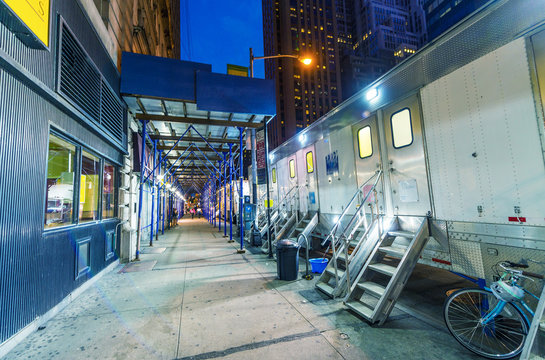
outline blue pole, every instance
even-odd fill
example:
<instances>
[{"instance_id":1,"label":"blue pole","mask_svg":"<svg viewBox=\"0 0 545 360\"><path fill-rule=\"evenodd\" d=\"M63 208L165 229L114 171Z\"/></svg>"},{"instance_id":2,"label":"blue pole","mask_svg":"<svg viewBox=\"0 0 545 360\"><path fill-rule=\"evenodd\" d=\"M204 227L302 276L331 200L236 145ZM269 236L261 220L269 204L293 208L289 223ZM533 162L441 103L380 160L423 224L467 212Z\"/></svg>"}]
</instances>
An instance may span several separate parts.
<instances>
[{"instance_id":1,"label":"blue pole","mask_svg":"<svg viewBox=\"0 0 545 360\"><path fill-rule=\"evenodd\" d=\"M226 154L225 152L223 153L224 157L223 163L224 167L223 169L224 171L223 175L224 183L224 233L223 237L227 237L226 230L227 232L227 223L226 225L227 218L227 214L226 210L227 206L227 193L226 189L227 185L227 180L226 176L227 170Z\"/></svg>"},{"instance_id":2,"label":"blue pole","mask_svg":"<svg viewBox=\"0 0 545 360\"><path fill-rule=\"evenodd\" d=\"M143 191L143 187L144 167L146 135L147 120L142 120L142 142L141 147L140 170L140 180L139 197L138 220L137 231L138 231L137 235L136 260L140 260L140 248L142 228L141 219L142 211ZM135 145L138 146L138 144Z\"/></svg>"},{"instance_id":3,"label":"blue pole","mask_svg":"<svg viewBox=\"0 0 545 360\"><path fill-rule=\"evenodd\" d=\"M150 240L149 247L153 246L153 242L154 222L154 216L155 194L155 175L156 161L157 145L157 141L153 141L153 169L151 176L152 176L151 191L152 195L151 206L151 211Z\"/></svg>"},{"instance_id":4,"label":"blue pole","mask_svg":"<svg viewBox=\"0 0 545 360\"><path fill-rule=\"evenodd\" d=\"M233 167L232 148L232 144L229 144L229 173L230 195L230 217L229 221L230 223L230 227L229 225L230 231L229 242L234 242L233 237L233 230L232 228L233 224L232 220L233 210Z\"/></svg>"},{"instance_id":5,"label":"blue pole","mask_svg":"<svg viewBox=\"0 0 545 360\"><path fill-rule=\"evenodd\" d=\"M220 159L218 162L218 168L220 172L219 177L220 181L219 186L219 192L218 194L219 202L218 211L219 209L218 216L218 232L221 232L221 203L222 205L221 192L222 184L221 169L222 163Z\"/></svg>"},{"instance_id":6,"label":"blue pole","mask_svg":"<svg viewBox=\"0 0 545 360\"><path fill-rule=\"evenodd\" d=\"M165 225L165 221L166 197L166 188L165 183L162 188L163 188L163 195L162 214L162 235L164 235ZM166 168L166 164L164 168L165 170Z\"/></svg>"},{"instance_id":7,"label":"blue pole","mask_svg":"<svg viewBox=\"0 0 545 360\"><path fill-rule=\"evenodd\" d=\"M159 232L160 228L160 216L161 218L160 207L161 199L160 188L161 186L159 180L157 183L157 212L156 227L155 238L156 236L156 241L158 241ZM159 150L158 157L160 163L162 162L161 157L162 150ZM158 168L159 174L160 176L161 170L161 164Z\"/></svg>"},{"instance_id":8,"label":"blue pole","mask_svg":"<svg viewBox=\"0 0 545 360\"><path fill-rule=\"evenodd\" d=\"M236 251L239 253L245 253L244 246L244 241L243 208L243 128L240 126L239 131L240 135L239 136L240 143L239 148L240 153L239 158L239 177L240 181L239 196L239 214L238 219L240 223L240 249Z\"/></svg>"}]
</instances>

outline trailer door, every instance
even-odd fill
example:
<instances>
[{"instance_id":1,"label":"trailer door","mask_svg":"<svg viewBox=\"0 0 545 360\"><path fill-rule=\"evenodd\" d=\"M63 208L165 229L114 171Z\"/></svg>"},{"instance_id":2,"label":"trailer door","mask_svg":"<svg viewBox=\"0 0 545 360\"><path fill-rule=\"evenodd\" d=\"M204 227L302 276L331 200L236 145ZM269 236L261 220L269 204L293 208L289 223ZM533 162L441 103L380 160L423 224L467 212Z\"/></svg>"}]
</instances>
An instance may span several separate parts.
<instances>
[{"instance_id":1,"label":"trailer door","mask_svg":"<svg viewBox=\"0 0 545 360\"><path fill-rule=\"evenodd\" d=\"M366 194L372 187L376 179L371 179L380 169L381 158L380 149L380 144L378 134L378 128L376 115L372 115L352 127L354 149L355 155L355 161L358 187L362 187L365 182L364 191ZM379 195L379 207L384 210L383 197ZM378 183L377 191L382 191L382 183ZM372 198L368 198L368 201L372 201Z\"/></svg>"},{"instance_id":2,"label":"trailer door","mask_svg":"<svg viewBox=\"0 0 545 360\"><path fill-rule=\"evenodd\" d=\"M423 137L420 107L417 96L413 96L383 110L383 115L389 168L384 170L389 172L392 200L395 215L424 216L431 210L430 199L423 141Z\"/></svg>"},{"instance_id":3,"label":"trailer door","mask_svg":"<svg viewBox=\"0 0 545 360\"><path fill-rule=\"evenodd\" d=\"M300 150L296 154L297 170L297 174L299 189L299 198L300 210L302 214L306 214L309 211L318 211L318 193L316 175L316 171L315 152L314 145L312 145Z\"/></svg>"},{"instance_id":4,"label":"trailer door","mask_svg":"<svg viewBox=\"0 0 545 360\"><path fill-rule=\"evenodd\" d=\"M278 162L270 166L271 172L268 174L269 178L269 189L270 191L269 196L272 203L271 208L278 204L278 175L277 170L278 166ZM262 204L265 203L266 205L266 196L263 200Z\"/></svg>"}]
</instances>

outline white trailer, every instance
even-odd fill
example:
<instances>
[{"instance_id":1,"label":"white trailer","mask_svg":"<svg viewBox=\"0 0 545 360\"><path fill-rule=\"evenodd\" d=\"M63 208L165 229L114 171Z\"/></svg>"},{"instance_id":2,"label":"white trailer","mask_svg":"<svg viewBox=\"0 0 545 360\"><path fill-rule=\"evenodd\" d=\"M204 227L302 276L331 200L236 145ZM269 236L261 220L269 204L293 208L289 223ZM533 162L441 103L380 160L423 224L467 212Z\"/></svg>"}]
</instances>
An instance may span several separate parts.
<instances>
[{"instance_id":1,"label":"white trailer","mask_svg":"<svg viewBox=\"0 0 545 360\"><path fill-rule=\"evenodd\" d=\"M333 250L343 251L349 245L362 253L361 259L346 255L344 263L355 263L340 270L334 258L332 262L333 269L324 273L322 290L334 296L344 296L348 305L365 292L376 294L380 302L366 309L356 304L354 310L373 322L385 320L416 261L489 281L493 278L492 266L502 260L532 259L545 262L545 139L544 132L545 70L545 1L504 0L490 3L285 143L270 153L277 183L273 195L276 200L297 184L300 188L300 211L319 211L321 224L330 229L329 243ZM389 256L399 255L400 261L396 270L382 269L393 279L379 286L371 285L369 273L384 258L379 247ZM308 174L305 155L310 151L313 155L313 172ZM375 188L366 182L374 176L381 177ZM381 224L375 230L373 217L378 211ZM377 195L362 202L367 193L375 190ZM292 160L297 168L295 179L289 165ZM369 204L374 205L372 212L361 210ZM368 229L366 235L358 235L359 228ZM382 231L384 238L369 239ZM335 247L337 239L348 245ZM336 288L346 280L348 284L344 289ZM375 248L364 248L372 239ZM532 264L530 271L543 271ZM417 250L406 257L412 246ZM316 202L311 204L310 193ZM358 218L363 211L365 219Z\"/></svg>"}]
</instances>

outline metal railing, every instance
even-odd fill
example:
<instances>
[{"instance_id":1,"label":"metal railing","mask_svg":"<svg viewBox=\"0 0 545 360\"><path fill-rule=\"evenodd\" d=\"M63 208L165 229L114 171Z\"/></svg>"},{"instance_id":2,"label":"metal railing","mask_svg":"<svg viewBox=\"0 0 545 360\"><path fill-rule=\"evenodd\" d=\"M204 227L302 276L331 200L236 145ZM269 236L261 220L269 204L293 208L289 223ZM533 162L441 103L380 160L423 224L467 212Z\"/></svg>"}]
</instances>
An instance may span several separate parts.
<instances>
[{"instance_id":1,"label":"metal railing","mask_svg":"<svg viewBox=\"0 0 545 360\"><path fill-rule=\"evenodd\" d=\"M276 236L279 232L278 228L280 224L283 219L287 219L295 211L297 218L298 216L298 207L299 203L298 198L299 193L298 188L300 187L296 185L289 190L276 205L271 210L271 223L270 225L272 229L271 233L274 233L274 239L273 243L277 242L276 241ZM268 242L263 244L263 250L268 249ZM276 217L275 213L279 213Z\"/></svg>"},{"instance_id":2,"label":"metal railing","mask_svg":"<svg viewBox=\"0 0 545 360\"><path fill-rule=\"evenodd\" d=\"M337 221L333 226L330 232L322 244L326 244L329 239L330 243L325 253L326 254L332 249L332 259L337 287L339 284L339 280L337 264L338 257L344 252L345 268L346 266L345 274L348 290L350 287L350 265L358 253L362 245L368 237L371 229L377 224L380 237L382 232L380 221L377 186L382 178L382 170L379 170L360 186L354 194ZM351 254L348 253L350 244L352 239L362 224L365 230L352 250ZM337 235L343 220L351 209L356 210L346 225L342 228L341 233ZM366 203L370 210L370 223L367 218ZM370 188L366 188L373 179L375 180ZM373 201L368 203L371 193L373 196Z\"/></svg>"}]
</instances>

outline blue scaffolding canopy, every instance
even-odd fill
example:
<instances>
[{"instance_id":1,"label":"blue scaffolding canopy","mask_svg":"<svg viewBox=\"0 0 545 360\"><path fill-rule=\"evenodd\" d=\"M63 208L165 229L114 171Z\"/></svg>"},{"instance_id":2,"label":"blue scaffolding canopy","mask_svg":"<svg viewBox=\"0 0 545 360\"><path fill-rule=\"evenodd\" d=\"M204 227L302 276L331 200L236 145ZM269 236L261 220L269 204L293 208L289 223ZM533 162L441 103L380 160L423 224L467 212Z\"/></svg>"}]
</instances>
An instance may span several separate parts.
<instances>
[{"instance_id":1,"label":"blue scaffolding canopy","mask_svg":"<svg viewBox=\"0 0 545 360\"><path fill-rule=\"evenodd\" d=\"M233 151L238 152L239 139L240 135L239 128L260 128L265 118L273 116L276 112L275 81L214 73L210 70L212 65L200 63L131 53L122 53L121 93L131 112L137 120L145 121L150 140L157 140L157 150L167 152L176 143L167 160L171 162L179 157L192 143L194 152L190 159L195 161L193 165L201 177L182 174L179 179L183 187L187 188L196 181L200 183L204 179L201 169L208 175L209 171L206 167L208 160L215 161L221 160L217 153L228 151L228 145L232 143ZM194 146L198 146L208 159L204 159ZM180 140L182 134L186 135Z\"/></svg>"}]
</instances>

